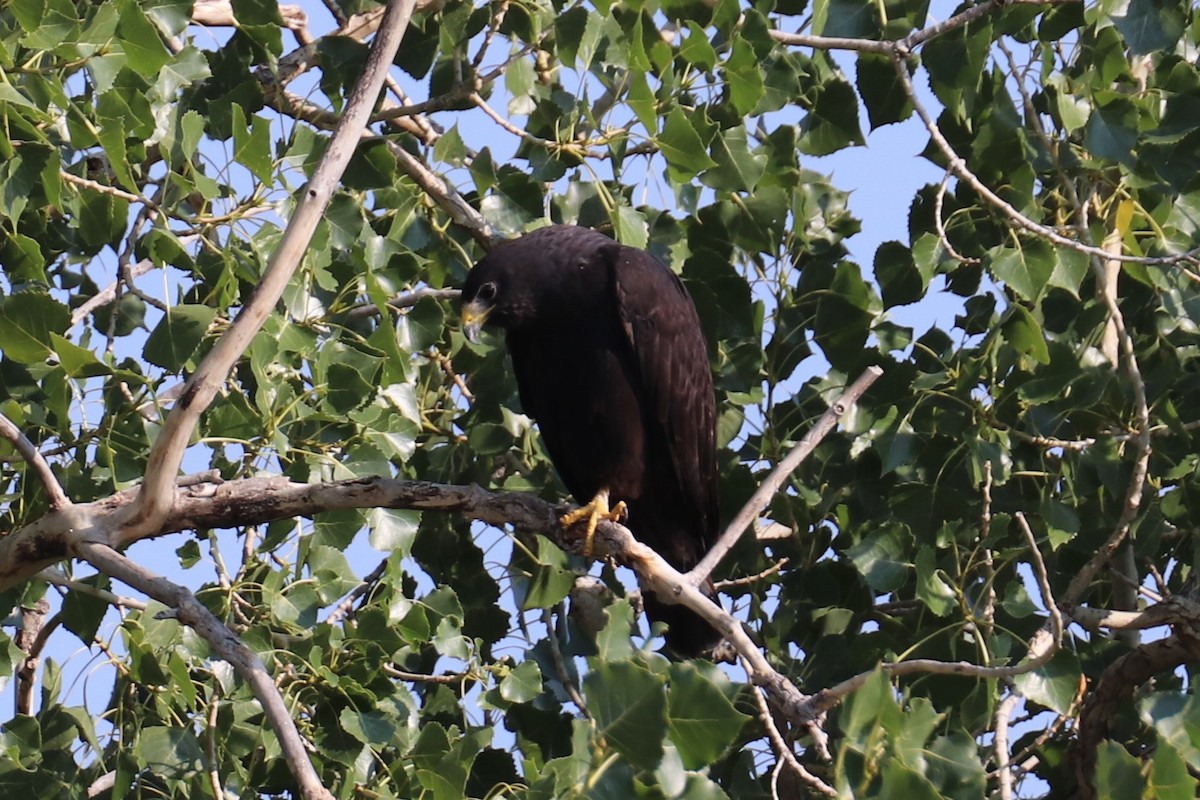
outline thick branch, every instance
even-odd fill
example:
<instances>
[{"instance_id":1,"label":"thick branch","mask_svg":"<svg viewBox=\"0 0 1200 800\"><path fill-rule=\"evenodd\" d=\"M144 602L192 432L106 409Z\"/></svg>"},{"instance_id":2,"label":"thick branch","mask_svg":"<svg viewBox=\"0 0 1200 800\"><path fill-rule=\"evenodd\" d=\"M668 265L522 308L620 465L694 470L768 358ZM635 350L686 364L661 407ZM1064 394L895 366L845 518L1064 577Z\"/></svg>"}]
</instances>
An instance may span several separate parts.
<instances>
[{"instance_id":1,"label":"thick branch","mask_svg":"<svg viewBox=\"0 0 1200 800\"><path fill-rule=\"evenodd\" d=\"M1090 800L1096 797L1095 777L1098 745L1109 732L1109 723L1120 704L1130 698L1136 689L1157 674L1168 672L1181 664L1200 662L1200 640L1190 631L1181 631L1177 635L1144 644L1119 658L1106 668L1102 676L1088 696L1080 713L1078 742L1072 755L1079 788L1076 796L1082 800Z\"/></svg>"},{"instance_id":2,"label":"thick branch","mask_svg":"<svg viewBox=\"0 0 1200 800\"><path fill-rule=\"evenodd\" d=\"M1165 625L1186 624L1200 628L1200 604L1182 595L1175 595L1169 599L1140 611L1118 611L1081 606L1068 603L1062 604L1062 612L1074 622L1091 631L1103 629L1116 630L1143 630Z\"/></svg>"},{"instance_id":3,"label":"thick branch","mask_svg":"<svg viewBox=\"0 0 1200 800\"><path fill-rule=\"evenodd\" d=\"M168 515L156 530L142 533L142 538L188 529L240 527L338 509L385 507L449 512L498 526L511 524L520 529L544 534L569 548L576 548L582 538L562 529L558 521L565 508L526 494L493 494L475 486L459 486L375 477L318 484L296 483L284 478L254 478L178 490ZM737 621L649 547L635 540L626 527L603 521L596 531L596 558L613 558L635 570L644 584L664 599L670 598L697 612L733 644L749 665L751 681L767 690L778 707L796 724L809 725L820 715L806 704L808 698L771 666ZM80 504L55 512L0 540L0 592L24 580L50 564L74 554L94 553L96 545L129 545L118 526L138 494L134 488L93 503Z\"/></svg>"}]
</instances>

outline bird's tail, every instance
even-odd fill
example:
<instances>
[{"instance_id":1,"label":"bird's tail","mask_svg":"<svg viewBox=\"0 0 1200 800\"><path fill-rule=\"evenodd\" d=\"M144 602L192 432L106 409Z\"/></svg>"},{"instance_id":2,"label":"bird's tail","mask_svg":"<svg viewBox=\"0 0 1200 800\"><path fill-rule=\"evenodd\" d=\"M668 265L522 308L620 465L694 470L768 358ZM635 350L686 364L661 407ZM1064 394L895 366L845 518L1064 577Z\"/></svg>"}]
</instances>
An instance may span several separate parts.
<instances>
[{"instance_id":1,"label":"bird's tail","mask_svg":"<svg viewBox=\"0 0 1200 800\"><path fill-rule=\"evenodd\" d=\"M651 592L644 592L643 599L646 612L650 620L664 623L669 626L665 636L667 646L674 654L685 658L710 656L713 650L721 642L721 636L711 625L695 612L681 605L662 602ZM715 590L710 580L700 589L710 598L715 599Z\"/></svg>"}]
</instances>

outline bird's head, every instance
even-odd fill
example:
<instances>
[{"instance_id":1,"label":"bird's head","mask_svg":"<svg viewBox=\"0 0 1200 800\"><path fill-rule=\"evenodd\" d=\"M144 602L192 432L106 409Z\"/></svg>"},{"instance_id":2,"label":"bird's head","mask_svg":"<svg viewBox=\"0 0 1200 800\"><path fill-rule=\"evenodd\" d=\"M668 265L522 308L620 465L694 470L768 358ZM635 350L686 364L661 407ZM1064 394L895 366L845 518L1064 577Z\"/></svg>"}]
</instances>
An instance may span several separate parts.
<instances>
[{"instance_id":1,"label":"bird's head","mask_svg":"<svg viewBox=\"0 0 1200 800\"><path fill-rule=\"evenodd\" d=\"M501 265L489 260L490 256L477 264L470 272L461 293L461 317L464 333L471 342L477 341L481 328L487 325L503 327L510 321L511 313L509 293L505 291L509 285L508 277Z\"/></svg>"},{"instance_id":2,"label":"bird's head","mask_svg":"<svg viewBox=\"0 0 1200 800\"><path fill-rule=\"evenodd\" d=\"M461 291L461 316L465 334L473 341L483 327L494 327L509 331L572 311L564 306L562 296L569 282L577 280L581 270L600 264L614 243L611 239L587 228L565 225L551 225L498 245L472 268Z\"/></svg>"}]
</instances>

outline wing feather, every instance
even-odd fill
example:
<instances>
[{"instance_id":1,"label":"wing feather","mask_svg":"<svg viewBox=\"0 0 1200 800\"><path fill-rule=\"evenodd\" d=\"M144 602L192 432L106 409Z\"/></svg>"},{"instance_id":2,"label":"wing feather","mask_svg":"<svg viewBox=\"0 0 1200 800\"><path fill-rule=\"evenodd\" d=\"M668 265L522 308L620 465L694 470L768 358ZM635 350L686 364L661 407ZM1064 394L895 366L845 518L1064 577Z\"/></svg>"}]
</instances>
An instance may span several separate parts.
<instances>
[{"instance_id":1,"label":"wing feather","mask_svg":"<svg viewBox=\"0 0 1200 800\"><path fill-rule=\"evenodd\" d=\"M662 436L680 492L693 519L688 522L706 549L713 543L717 524L715 441L715 400L706 342L691 298L679 277L649 254L633 248L618 246L610 258L618 313L636 361L651 414L647 414L652 435Z\"/></svg>"}]
</instances>

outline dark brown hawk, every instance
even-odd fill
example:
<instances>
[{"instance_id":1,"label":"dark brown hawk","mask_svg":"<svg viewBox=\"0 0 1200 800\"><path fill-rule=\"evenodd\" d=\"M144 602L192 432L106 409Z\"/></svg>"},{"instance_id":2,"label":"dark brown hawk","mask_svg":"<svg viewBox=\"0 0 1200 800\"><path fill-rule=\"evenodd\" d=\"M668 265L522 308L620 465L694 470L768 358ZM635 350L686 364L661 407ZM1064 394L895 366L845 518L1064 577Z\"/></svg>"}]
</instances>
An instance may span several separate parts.
<instances>
[{"instance_id":1,"label":"dark brown hawk","mask_svg":"<svg viewBox=\"0 0 1200 800\"><path fill-rule=\"evenodd\" d=\"M598 516L612 518L627 507L626 527L680 571L691 569L715 539L718 525L715 447L715 399L706 346L694 305L679 277L646 252L620 244L594 230L571 226L549 226L499 245L472 269L462 290L462 317L469 336L485 325L504 329L524 411L537 422L552 461L567 488L586 509L564 518L564 525L589 516L592 530ZM690 656L710 650L720 638L698 615L680 606L662 603L647 591L644 602L650 618L668 623L667 645L679 654ZM609 498L619 505L609 512Z\"/></svg>"}]
</instances>

